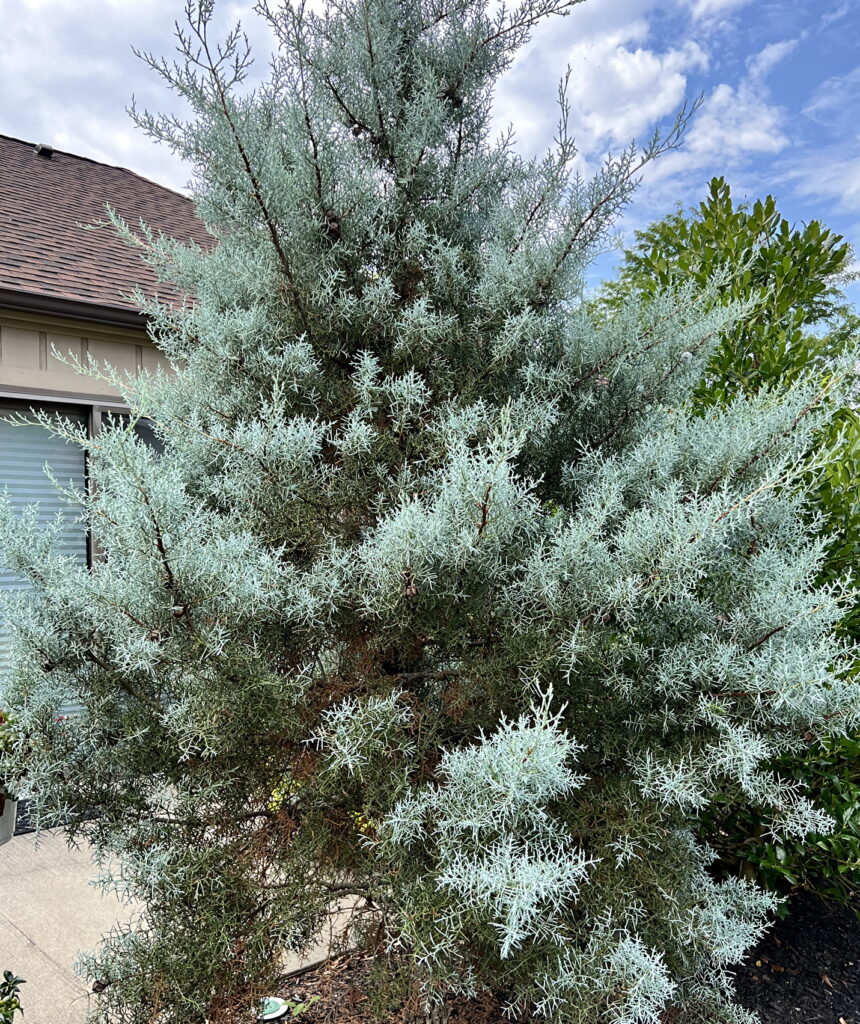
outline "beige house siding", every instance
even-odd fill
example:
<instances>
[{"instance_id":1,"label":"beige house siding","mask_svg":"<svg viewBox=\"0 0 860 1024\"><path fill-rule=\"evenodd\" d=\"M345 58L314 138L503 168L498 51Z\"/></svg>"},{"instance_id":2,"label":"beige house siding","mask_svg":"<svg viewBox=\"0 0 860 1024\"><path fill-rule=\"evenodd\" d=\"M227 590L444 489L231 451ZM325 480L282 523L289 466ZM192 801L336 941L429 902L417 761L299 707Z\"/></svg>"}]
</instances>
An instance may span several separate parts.
<instances>
[{"instance_id":1,"label":"beige house siding","mask_svg":"<svg viewBox=\"0 0 860 1024\"><path fill-rule=\"evenodd\" d=\"M0 310L0 393L38 399L110 401L119 398L114 388L106 381L81 373L62 360L66 353L84 364L91 360L100 365L108 364L117 372L131 374L169 368L166 359L152 344L144 332L104 326L93 323L60 319Z\"/></svg>"}]
</instances>

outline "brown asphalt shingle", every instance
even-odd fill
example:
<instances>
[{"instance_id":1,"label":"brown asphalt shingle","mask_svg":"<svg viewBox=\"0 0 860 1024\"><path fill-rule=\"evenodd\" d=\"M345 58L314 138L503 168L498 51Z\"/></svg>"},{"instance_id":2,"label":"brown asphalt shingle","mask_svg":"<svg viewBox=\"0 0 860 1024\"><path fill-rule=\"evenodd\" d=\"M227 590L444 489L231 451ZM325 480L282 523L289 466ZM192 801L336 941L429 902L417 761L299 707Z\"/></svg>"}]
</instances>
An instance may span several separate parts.
<instances>
[{"instance_id":1,"label":"brown asphalt shingle","mask_svg":"<svg viewBox=\"0 0 860 1024\"><path fill-rule=\"evenodd\" d=\"M127 170L55 150L50 159L36 154L34 144L0 135L0 288L33 295L84 302L131 311L136 308L127 295L137 286L148 296L176 302L181 296L174 288L157 282L152 270L142 262L139 252L123 243L110 227L87 231L80 226L105 220L105 203L109 204L135 229L141 219L153 229L184 241L211 242L189 199Z\"/></svg>"}]
</instances>

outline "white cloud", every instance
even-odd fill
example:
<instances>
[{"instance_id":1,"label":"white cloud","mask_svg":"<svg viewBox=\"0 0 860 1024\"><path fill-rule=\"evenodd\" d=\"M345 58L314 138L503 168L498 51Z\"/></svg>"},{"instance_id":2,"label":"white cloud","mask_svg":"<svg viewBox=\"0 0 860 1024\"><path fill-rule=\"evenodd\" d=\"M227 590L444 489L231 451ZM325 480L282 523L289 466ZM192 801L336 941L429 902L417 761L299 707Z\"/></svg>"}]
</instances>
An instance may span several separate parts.
<instances>
[{"instance_id":1,"label":"white cloud","mask_svg":"<svg viewBox=\"0 0 860 1024\"><path fill-rule=\"evenodd\" d=\"M793 52L800 42L800 37L767 44L762 50L747 59L747 66L750 76L757 80L762 80L767 77L771 70Z\"/></svg>"},{"instance_id":2,"label":"white cloud","mask_svg":"<svg viewBox=\"0 0 860 1024\"><path fill-rule=\"evenodd\" d=\"M166 51L172 46L171 31L176 8L173 0L148 0L147 4L135 6L118 0L3 0L3 22L16 46L4 49L0 62L0 95L4 99L0 131L29 141L40 142L112 164L124 165L173 187L181 187L189 175L166 149L157 146L134 129L124 110L134 91L157 110L167 98L157 81L131 53L132 43Z\"/></svg>"},{"instance_id":3,"label":"white cloud","mask_svg":"<svg viewBox=\"0 0 860 1024\"><path fill-rule=\"evenodd\" d=\"M845 1L829 11L825 12L822 16L818 26L819 30L824 30L832 24L841 19L851 11L851 4L850 0Z\"/></svg>"},{"instance_id":4,"label":"white cloud","mask_svg":"<svg viewBox=\"0 0 860 1024\"><path fill-rule=\"evenodd\" d=\"M745 0L676 0L674 29L686 24L695 37L666 33L665 16L671 5L643 0L619 0L618 4L590 3L576 10L565 26L564 36L556 27L554 36L539 36L502 83L499 92L506 120L515 124L524 151L538 152L550 139L556 116L547 68L572 65L570 94L572 127L584 159L585 171L609 149L616 150L636 136L642 139L657 123L673 114L694 91L690 80L711 67L711 30L744 5ZM739 78L718 80L710 87L680 149L666 155L646 169L646 184L630 215L641 223L681 202L699 200L710 176L728 175L738 195L755 194L769 187L765 169L773 157L791 147L786 109L772 101L766 76L798 46L800 36L771 43L749 58ZM589 20L577 21L579 11L590 11ZM726 50L714 45L715 54Z\"/></svg>"},{"instance_id":5,"label":"white cloud","mask_svg":"<svg viewBox=\"0 0 860 1024\"><path fill-rule=\"evenodd\" d=\"M618 0L611 5L595 3L576 8L570 18L541 26L531 44L519 57L497 88L496 120L499 126L513 122L521 148L528 153L538 152L548 144L557 120L556 91L558 76L567 64L572 68L568 94L571 111L570 128L582 155L599 158L607 149L616 149L649 132L659 120L675 113L686 98L689 74L708 67L709 57L702 45L691 39L681 39L666 47L654 47L650 36L655 12L666 8L656 0Z\"/></svg>"},{"instance_id":6,"label":"white cloud","mask_svg":"<svg viewBox=\"0 0 860 1024\"><path fill-rule=\"evenodd\" d=\"M119 164L175 188L183 188L190 174L186 166L164 147L155 144L136 129L124 111L134 95L147 109L176 111L179 105L160 80L133 55L131 46L172 57L174 20L182 15L182 4L171 0L0 0L3 26L16 45L5 48L0 56L0 132L28 141L49 143L56 147L111 164ZM216 4L218 26L232 25L239 15L250 30L253 41L263 38L260 19L251 15L252 1Z\"/></svg>"},{"instance_id":7,"label":"white cloud","mask_svg":"<svg viewBox=\"0 0 860 1024\"><path fill-rule=\"evenodd\" d=\"M793 161L792 166L786 173L786 177L795 183L795 191L801 196L832 200L841 211L860 215L860 152L849 153L843 145L835 145Z\"/></svg>"},{"instance_id":8,"label":"white cloud","mask_svg":"<svg viewBox=\"0 0 860 1024\"><path fill-rule=\"evenodd\" d=\"M699 198L707 181L715 175L731 175L735 187L740 180L744 187L737 194L755 191L760 187L761 172L753 169L751 161L761 166L761 159L781 153L790 146L791 141L785 130L786 113L784 109L771 103L766 90L760 81L748 75L735 85L720 82L708 95L693 121L682 148L663 157L648 169L646 176L651 208L665 210L678 201L691 202Z\"/></svg>"},{"instance_id":9,"label":"white cloud","mask_svg":"<svg viewBox=\"0 0 860 1024\"><path fill-rule=\"evenodd\" d=\"M688 136L688 148L695 154L708 158L720 155L728 159L751 153L778 153L789 145L790 140L783 129L785 114L783 109L773 105L748 81L741 81L736 87L722 82L709 94Z\"/></svg>"},{"instance_id":10,"label":"white cloud","mask_svg":"<svg viewBox=\"0 0 860 1024\"><path fill-rule=\"evenodd\" d=\"M661 119L675 112L683 102L687 91L687 75L691 70L707 68L708 56L698 43L689 40L676 47L661 52L635 44L648 36L645 24L637 23L622 31L606 35L597 42L575 44L569 54L570 63L575 70L571 83L570 98L573 114L584 142L591 149L604 143L618 147L647 132Z\"/></svg>"},{"instance_id":11,"label":"white cloud","mask_svg":"<svg viewBox=\"0 0 860 1024\"><path fill-rule=\"evenodd\" d=\"M804 107L801 113L822 125L838 129L850 134L853 128L856 132L856 112L860 103L860 64L845 75L831 77L819 84L808 103Z\"/></svg>"},{"instance_id":12,"label":"white cloud","mask_svg":"<svg viewBox=\"0 0 860 1024\"><path fill-rule=\"evenodd\" d=\"M719 16L726 14L747 4L751 0L693 0L692 7L692 15L697 20Z\"/></svg>"}]
</instances>

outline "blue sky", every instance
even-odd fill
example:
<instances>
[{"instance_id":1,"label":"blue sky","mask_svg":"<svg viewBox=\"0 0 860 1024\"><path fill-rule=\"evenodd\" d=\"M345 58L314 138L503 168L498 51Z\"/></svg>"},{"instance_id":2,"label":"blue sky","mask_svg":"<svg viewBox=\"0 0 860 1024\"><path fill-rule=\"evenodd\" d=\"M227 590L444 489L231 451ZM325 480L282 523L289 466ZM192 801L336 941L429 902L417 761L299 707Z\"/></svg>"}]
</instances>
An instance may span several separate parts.
<instances>
[{"instance_id":1,"label":"blue sky","mask_svg":"<svg viewBox=\"0 0 860 1024\"><path fill-rule=\"evenodd\" d=\"M855 242L860 242L860 0L816 0L811 4L733 0L681 0L659 3L648 0L590 0L559 25L543 27L502 84L499 98L523 114L521 138L527 148L538 149L551 132L553 84L545 69L569 62L572 68L571 102L575 133L587 162L635 137L643 138L653 124L666 120L687 99L701 95L704 101L690 128L684 147L652 164L623 225L628 232L682 203L694 204L702 198L712 175L726 176L736 196L752 199L770 192L777 197L781 211L793 221L819 219ZM849 289L860 300L860 287Z\"/></svg>"},{"instance_id":2,"label":"blue sky","mask_svg":"<svg viewBox=\"0 0 860 1024\"><path fill-rule=\"evenodd\" d=\"M550 140L556 121L555 99L559 75L571 64L571 115L584 169L595 166L606 150L616 150L668 118L687 99L703 95L703 104L680 151L667 155L650 168L622 227L628 232L681 203L693 204L703 197L711 175L724 174L737 196L753 199L768 192L776 194L781 211L794 221L821 219L860 247L860 0L778 0L588 0L566 17L543 25L502 82L497 93L497 121L516 125L520 148L527 153L539 152ZM136 131L123 111L133 92L151 109L170 109L171 97L131 53L131 44L165 54L172 48L172 19L182 12L180 0L0 0L8 44L0 54L0 132L122 165L179 189L187 182L187 169ZM268 36L250 11L251 3L222 0L218 18L225 24L241 16L261 56L268 46ZM850 294L860 301L860 286L853 285Z\"/></svg>"}]
</instances>

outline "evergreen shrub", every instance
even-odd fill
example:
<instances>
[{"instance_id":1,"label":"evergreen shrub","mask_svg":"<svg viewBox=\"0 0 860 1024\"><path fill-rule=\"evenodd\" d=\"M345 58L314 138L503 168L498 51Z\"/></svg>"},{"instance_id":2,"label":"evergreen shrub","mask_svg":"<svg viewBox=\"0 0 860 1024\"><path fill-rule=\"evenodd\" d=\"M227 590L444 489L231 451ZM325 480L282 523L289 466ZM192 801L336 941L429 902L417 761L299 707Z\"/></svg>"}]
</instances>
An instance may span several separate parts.
<instances>
[{"instance_id":1,"label":"evergreen shrub","mask_svg":"<svg viewBox=\"0 0 860 1024\"><path fill-rule=\"evenodd\" d=\"M92 489L71 494L101 554L89 571L55 552L33 515L0 515L4 556L33 586L9 607L16 631L14 675L4 694L29 740L25 774L42 823L63 815L73 836L87 835L118 885L143 905L139 923L111 935L87 969L101 982L96 1022L233 1024L277 981L284 949L305 950L324 931L334 899L349 896L364 937L406 957L426 1003L491 986L539 1018L576 1023L751 1022L732 999L728 968L759 935L775 900L748 880L711 876L712 852L696 833L699 816L729 793L764 808L780 836L825 830L829 821L796 784L767 767L777 753L802 750L804 731L849 731L860 717L849 642L835 633L849 595L840 581L818 581L826 547L809 523L808 451L840 379L801 372L787 389L743 394L700 415L690 404L716 348L746 307L713 300L720 283L688 281L644 300L633 292L606 318L581 303L583 273L633 191L642 162L679 143L686 115L644 147L608 158L592 179L577 175L564 89L556 145L530 160L490 133L492 89L540 20L575 6L566 0L528 0L508 11L479 0L330 0L322 10L259 5L279 43L268 80L251 92L242 33L211 42L211 2L191 4L177 64L148 58L189 106L185 121L137 111L137 122L195 166L194 201L218 244L201 250L113 220L160 273L196 296L180 308L143 303L175 374L120 382L134 415L151 418L165 450L153 451L120 423L88 440L72 423L44 423L88 449ZM84 709L75 721L56 722L55 707L74 696Z\"/></svg>"}]
</instances>

